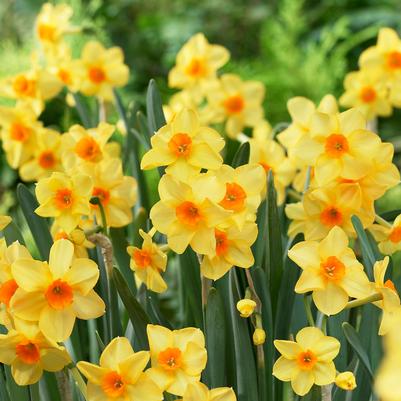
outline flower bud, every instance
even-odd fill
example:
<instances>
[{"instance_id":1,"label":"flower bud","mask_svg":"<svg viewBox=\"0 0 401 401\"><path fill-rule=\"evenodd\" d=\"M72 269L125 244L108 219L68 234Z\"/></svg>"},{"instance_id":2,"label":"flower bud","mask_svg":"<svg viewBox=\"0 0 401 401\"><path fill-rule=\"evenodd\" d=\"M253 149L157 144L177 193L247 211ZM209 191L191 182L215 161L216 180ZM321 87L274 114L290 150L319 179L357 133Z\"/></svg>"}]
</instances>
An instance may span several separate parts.
<instances>
[{"instance_id":1,"label":"flower bud","mask_svg":"<svg viewBox=\"0 0 401 401\"><path fill-rule=\"evenodd\" d=\"M238 301L236 306L238 311L240 312L240 316L244 318L247 318L252 315L256 306L256 302L250 299L245 298L245 299Z\"/></svg>"},{"instance_id":2,"label":"flower bud","mask_svg":"<svg viewBox=\"0 0 401 401\"><path fill-rule=\"evenodd\" d=\"M340 388L346 390L352 390L356 388L357 386L354 374L353 373L349 371L344 371L346 372L339 373L336 378L335 381L336 385Z\"/></svg>"},{"instance_id":3,"label":"flower bud","mask_svg":"<svg viewBox=\"0 0 401 401\"><path fill-rule=\"evenodd\" d=\"M260 328L256 328L253 334L253 341L254 345L263 345L266 339L266 334L264 330Z\"/></svg>"}]
</instances>

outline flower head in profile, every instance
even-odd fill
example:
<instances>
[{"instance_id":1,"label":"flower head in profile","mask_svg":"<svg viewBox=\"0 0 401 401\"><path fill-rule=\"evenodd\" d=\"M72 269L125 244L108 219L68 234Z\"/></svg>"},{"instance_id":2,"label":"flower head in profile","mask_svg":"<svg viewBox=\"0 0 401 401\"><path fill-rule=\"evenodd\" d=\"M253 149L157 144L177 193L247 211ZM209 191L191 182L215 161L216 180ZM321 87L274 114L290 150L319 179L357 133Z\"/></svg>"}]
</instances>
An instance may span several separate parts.
<instances>
[{"instance_id":1,"label":"flower head in profile","mask_svg":"<svg viewBox=\"0 0 401 401\"><path fill-rule=\"evenodd\" d=\"M239 300L236 305L237 310L240 312L240 316L244 318L246 318L250 317L253 313L257 305L255 301L251 299L247 298L246 298Z\"/></svg>"},{"instance_id":2,"label":"flower head in profile","mask_svg":"<svg viewBox=\"0 0 401 401\"><path fill-rule=\"evenodd\" d=\"M124 62L124 56L121 48L117 47L113 47L108 49L104 48L102 44L93 40L86 43L81 53L82 73L79 88L82 93L87 96L96 96L106 101L111 101L113 98L113 89L124 86L128 82L129 74L128 66Z\"/></svg>"},{"instance_id":3,"label":"flower head in profile","mask_svg":"<svg viewBox=\"0 0 401 401\"><path fill-rule=\"evenodd\" d=\"M177 54L176 60L176 64L169 73L168 80L169 86L175 88L188 89L195 94L204 94L210 81L216 79L216 71L228 62L230 56L228 51L223 46L211 44L208 42L203 33L197 33L188 40Z\"/></svg>"},{"instance_id":4,"label":"flower head in profile","mask_svg":"<svg viewBox=\"0 0 401 401\"><path fill-rule=\"evenodd\" d=\"M163 398L162 392L149 373L145 370L149 360L149 351L134 352L134 351L128 339L124 337L116 337L105 348L100 357L99 365L94 364L84 361L78 362L77 366L81 373L88 379L87 396L88 401L108 401L112 400L137 401L161 401Z\"/></svg>"},{"instance_id":5,"label":"flower head in profile","mask_svg":"<svg viewBox=\"0 0 401 401\"><path fill-rule=\"evenodd\" d=\"M333 360L339 352L340 348L340 343L336 338L324 335L321 330L313 327L306 327L299 331L296 337L296 341L275 340L274 344L281 355L275 363L273 367L273 375L283 381L291 381L291 385L295 393L302 396L308 393L314 384L320 386L327 385L334 382L336 375L336 369Z\"/></svg>"},{"instance_id":6,"label":"flower head in profile","mask_svg":"<svg viewBox=\"0 0 401 401\"><path fill-rule=\"evenodd\" d=\"M95 262L86 258L74 258L74 245L68 240L61 239L52 244L48 263L24 258L19 259L12 264L12 274L19 287L15 293L10 303L11 313L17 317L32 322L38 322L39 327L45 336L54 341L60 342L66 340L71 334L76 318L87 320L97 318L104 314L105 304L93 289L99 278L99 270Z\"/></svg>"},{"instance_id":7,"label":"flower head in profile","mask_svg":"<svg viewBox=\"0 0 401 401\"><path fill-rule=\"evenodd\" d=\"M401 250L401 215L398 215L391 226L387 226L376 224L372 225L369 229L375 239L378 243L379 250L385 255L390 255L400 250Z\"/></svg>"},{"instance_id":8,"label":"flower head in profile","mask_svg":"<svg viewBox=\"0 0 401 401\"><path fill-rule=\"evenodd\" d=\"M205 347L205 339L203 334L199 329L193 328L187 328L172 331L164 327L155 325L148 325L147 327L152 367L149 372L160 387L169 393L182 396L185 392L189 384L197 382L200 380L201 373L205 368L207 360L207 353Z\"/></svg>"},{"instance_id":9,"label":"flower head in profile","mask_svg":"<svg viewBox=\"0 0 401 401\"><path fill-rule=\"evenodd\" d=\"M79 223L82 216L90 214L90 209L89 202L93 188L92 180L89 176L80 174L69 176L63 173L54 172L49 178L44 178L39 181L36 187L35 192L40 206L34 212L43 217L53 217L59 226L69 234Z\"/></svg>"},{"instance_id":10,"label":"flower head in profile","mask_svg":"<svg viewBox=\"0 0 401 401\"><path fill-rule=\"evenodd\" d=\"M130 246L127 247L127 251L131 258L130 261L130 267L135 273L135 277L141 282L145 284L148 289L159 293L164 292L168 286L160 274L166 270L167 260L167 255L161 250L159 246L152 241L152 236L142 230L138 230L143 240L141 248Z\"/></svg>"},{"instance_id":11,"label":"flower head in profile","mask_svg":"<svg viewBox=\"0 0 401 401\"><path fill-rule=\"evenodd\" d=\"M345 371L345 372L340 373L336 376L335 383L338 387L344 390L350 391L355 389L357 386L355 377L353 373L349 371Z\"/></svg>"},{"instance_id":12,"label":"flower head in profile","mask_svg":"<svg viewBox=\"0 0 401 401\"><path fill-rule=\"evenodd\" d=\"M321 241L302 241L293 246L288 252L288 257L303 269L301 275L295 287L295 292L300 293L306 293L312 291L312 298L317 308L326 315L332 315L338 313L344 309L350 297L357 298L362 298L370 294L369 283L368 279L363 270L363 266L358 262L352 249L348 247L348 238L344 231L338 227L334 227L330 231L326 238Z\"/></svg>"},{"instance_id":13,"label":"flower head in profile","mask_svg":"<svg viewBox=\"0 0 401 401\"><path fill-rule=\"evenodd\" d=\"M211 87L207 94L208 107L213 113L212 123L218 123L225 122L225 130L228 136L235 139L242 131L246 127L254 127L263 121L264 115L262 104L265 94L265 89L262 83L257 81L242 81L240 77L234 74L223 74Z\"/></svg>"},{"instance_id":14,"label":"flower head in profile","mask_svg":"<svg viewBox=\"0 0 401 401\"><path fill-rule=\"evenodd\" d=\"M188 385L186 390L183 396L182 401L236 401L237 399L235 394L232 388L226 387L222 387L216 388L209 390L205 384L197 382Z\"/></svg>"},{"instance_id":15,"label":"flower head in profile","mask_svg":"<svg viewBox=\"0 0 401 401\"><path fill-rule=\"evenodd\" d=\"M143 156L141 163L141 168L145 170L154 168L160 166L167 166L166 172L180 179L186 180L190 177L200 172L202 168L215 170L219 168L223 161L220 152L224 146L224 141L217 131L207 127L201 127L198 115L192 110L184 109L175 115L172 121L161 128L156 134L151 137L152 148Z\"/></svg>"},{"instance_id":16,"label":"flower head in profile","mask_svg":"<svg viewBox=\"0 0 401 401\"><path fill-rule=\"evenodd\" d=\"M16 383L21 386L33 384L38 382L42 376L44 371L51 372L58 372L71 362L71 358L65 348L50 340L43 335L36 324L23 321L18 321L15 328L11 329L7 334L0 334L0 362L11 366L11 373Z\"/></svg>"}]
</instances>

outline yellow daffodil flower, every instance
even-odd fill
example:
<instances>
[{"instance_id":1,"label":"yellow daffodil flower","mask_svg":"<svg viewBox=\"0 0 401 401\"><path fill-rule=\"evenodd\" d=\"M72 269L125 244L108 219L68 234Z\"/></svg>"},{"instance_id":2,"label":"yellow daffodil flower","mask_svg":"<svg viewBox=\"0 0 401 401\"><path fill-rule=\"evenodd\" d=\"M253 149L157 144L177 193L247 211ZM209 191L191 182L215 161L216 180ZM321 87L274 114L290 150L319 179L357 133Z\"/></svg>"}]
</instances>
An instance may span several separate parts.
<instances>
[{"instance_id":1,"label":"yellow daffodil flower","mask_svg":"<svg viewBox=\"0 0 401 401\"><path fill-rule=\"evenodd\" d=\"M340 348L340 343L336 338L324 335L321 330L313 327L306 327L298 332L296 336L296 341L275 340L274 345L282 356L277 360L273 367L273 375L283 381L291 381L291 385L295 393L302 396L308 393L314 384L320 386L327 385L334 382L336 375L336 369L333 360L339 352Z\"/></svg>"},{"instance_id":2,"label":"yellow daffodil flower","mask_svg":"<svg viewBox=\"0 0 401 401\"><path fill-rule=\"evenodd\" d=\"M197 382L188 385L186 390L183 396L182 401L236 401L237 399L235 394L232 388L227 387L223 387L215 388L210 390L203 383Z\"/></svg>"},{"instance_id":3,"label":"yellow daffodil flower","mask_svg":"<svg viewBox=\"0 0 401 401\"><path fill-rule=\"evenodd\" d=\"M104 314L105 304L93 289L99 278L99 269L94 261L84 258L74 258L74 245L68 240L60 239L54 243L51 248L48 263L29 259L19 259L12 264L12 274L19 287L15 293L10 303L11 312L18 318L33 322L38 322L40 329L46 337L58 342L66 340L71 334L76 318L87 320L97 318Z\"/></svg>"},{"instance_id":4,"label":"yellow daffodil flower","mask_svg":"<svg viewBox=\"0 0 401 401\"><path fill-rule=\"evenodd\" d=\"M54 172L49 178L44 178L39 181L35 190L36 196L40 205L34 212L43 217L53 217L59 226L69 234L78 224L82 216L90 214L90 206L89 202L93 189L92 179L88 175L77 174L70 176L63 173Z\"/></svg>"},{"instance_id":5,"label":"yellow daffodil flower","mask_svg":"<svg viewBox=\"0 0 401 401\"><path fill-rule=\"evenodd\" d=\"M135 277L141 282L145 284L148 289L160 293L164 292L168 286L160 274L166 270L167 262L167 257L157 244L153 243L151 235L141 230L138 231L143 239L142 247L138 248L133 246L128 246L127 251L131 258L130 261L130 267L135 273Z\"/></svg>"},{"instance_id":6,"label":"yellow daffodil flower","mask_svg":"<svg viewBox=\"0 0 401 401\"><path fill-rule=\"evenodd\" d=\"M386 255L390 255L400 250L401 250L401 215L398 215L394 221L391 227L389 227L377 224L372 225L369 229L375 239L378 243L379 250Z\"/></svg>"},{"instance_id":7,"label":"yellow daffodil flower","mask_svg":"<svg viewBox=\"0 0 401 401\"><path fill-rule=\"evenodd\" d=\"M141 168L146 170L161 166L167 166L166 172L182 180L186 180L190 177L198 173L202 168L215 170L219 168L223 161L220 152L224 146L224 141L217 131L207 127L200 126L199 118L194 110L184 109L175 115L172 121L160 129L156 134L151 137L152 148L143 156L141 163Z\"/></svg>"},{"instance_id":8,"label":"yellow daffodil flower","mask_svg":"<svg viewBox=\"0 0 401 401\"><path fill-rule=\"evenodd\" d=\"M99 366L85 361L78 362L77 367L88 380L87 393L87 401L108 401L113 400L136 401L161 401L163 398L162 392L153 380L152 375L148 374L145 370L149 360L149 351L134 352L132 347L128 339L124 337L116 337L105 348L100 357Z\"/></svg>"},{"instance_id":9,"label":"yellow daffodil flower","mask_svg":"<svg viewBox=\"0 0 401 401\"><path fill-rule=\"evenodd\" d=\"M0 335L0 362L11 366L12 375L16 383L21 386L37 383L43 375L43 371L54 372L58 372L71 362L71 359L64 347L45 337L40 331L36 324L19 321L15 329L11 329L6 335Z\"/></svg>"},{"instance_id":10,"label":"yellow daffodil flower","mask_svg":"<svg viewBox=\"0 0 401 401\"><path fill-rule=\"evenodd\" d=\"M215 230L216 226L226 220L231 213L217 203L224 197L224 190L217 179L212 180L208 180L207 185L203 185L199 180L194 180L191 186L179 181L167 174L160 179L159 188L160 201L153 206L150 212L150 217L155 228L160 232L167 235L168 245L173 251L180 254L184 252L188 245L191 245L195 252L205 255L211 255L215 254L216 245Z\"/></svg>"},{"instance_id":11,"label":"yellow daffodil flower","mask_svg":"<svg viewBox=\"0 0 401 401\"><path fill-rule=\"evenodd\" d=\"M240 77L234 74L224 74L211 86L207 93L208 108L213 111L212 123L219 123L225 122L225 130L228 136L235 139L242 131L246 127L254 127L263 121L264 115L262 104L265 94L265 89L263 83L256 81L242 81Z\"/></svg>"},{"instance_id":12,"label":"yellow daffodil flower","mask_svg":"<svg viewBox=\"0 0 401 401\"><path fill-rule=\"evenodd\" d=\"M326 238L321 241L303 241L293 246L288 252L289 258L295 262L302 270L301 276L297 282L295 288L296 293L306 293L312 291L312 298L317 308L326 315L332 315L338 313L344 309L350 297L357 298L362 298L368 296L370 292L368 279L363 270L363 266L358 262L352 249L348 247L348 238L344 231L338 227L334 227L330 231Z\"/></svg>"},{"instance_id":13,"label":"yellow daffodil flower","mask_svg":"<svg viewBox=\"0 0 401 401\"><path fill-rule=\"evenodd\" d=\"M199 329L193 328L187 328L172 331L164 327L155 325L148 325L147 328L152 366L149 372L155 381L161 389L170 393L181 396L185 393L188 385L199 381L202 372L206 366L207 354L205 347L205 339L203 334Z\"/></svg>"}]
</instances>

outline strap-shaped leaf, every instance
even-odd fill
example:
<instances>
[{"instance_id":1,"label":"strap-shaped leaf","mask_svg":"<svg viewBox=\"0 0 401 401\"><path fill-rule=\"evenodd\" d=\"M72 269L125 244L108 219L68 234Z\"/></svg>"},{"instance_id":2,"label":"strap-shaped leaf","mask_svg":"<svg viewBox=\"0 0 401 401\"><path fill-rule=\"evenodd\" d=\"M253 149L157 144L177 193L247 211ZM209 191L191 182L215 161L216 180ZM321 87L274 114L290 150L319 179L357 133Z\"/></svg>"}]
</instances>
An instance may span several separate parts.
<instances>
[{"instance_id":1,"label":"strap-shaped leaf","mask_svg":"<svg viewBox=\"0 0 401 401\"><path fill-rule=\"evenodd\" d=\"M232 162L232 166L235 168L245 164L249 163L250 151L250 146L249 142L245 142L240 145L240 146L235 154Z\"/></svg>"},{"instance_id":2,"label":"strap-shaped leaf","mask_svg":"<svg viewBox=\"0 0 401 401\"><path fill-rule=\"evenodd\" d=\"M38 215L34 212L39 205L35 197L24 184L19 184L17 187L17 196L23 213L32 234L41 256L42 260L48 260L49 252L53 242L46 220Z\"/></svg>"},{"instance_id":3,"label":"strap-shaped leaf","mask_svg":"<svg viewBox=\"0 0 401 401\"><path fill-rule=\"evenodd\" d=\"M148 124L149 129L153 134L160 128L166 124L166 122L163 111L162 106L162 102L159 90L158 91L157 85L154 79L151 79L148 86L146 101L147 114Z\"/></svg>"},{"instance_id":4,"label":"strap-shaped leaf","mask_svg":"<svg viewBox=\"0 0 401 401\"><path fill-rule=\"evenodd\" d=\"M12 221L3 231L6 242L8 246L12 244L13 242L18 241L20 244L25 245L25 242L21 232L20 231L17 225Z\"/></svg>"}]
</instances>

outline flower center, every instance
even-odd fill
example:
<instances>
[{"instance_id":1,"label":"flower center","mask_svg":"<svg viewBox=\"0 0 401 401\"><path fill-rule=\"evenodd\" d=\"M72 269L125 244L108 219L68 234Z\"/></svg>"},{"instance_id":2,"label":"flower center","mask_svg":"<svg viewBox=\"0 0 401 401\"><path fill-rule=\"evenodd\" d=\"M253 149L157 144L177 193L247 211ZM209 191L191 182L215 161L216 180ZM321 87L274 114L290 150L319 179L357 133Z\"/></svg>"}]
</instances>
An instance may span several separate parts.
<instances>
[{"instance_id":1,"label":"flower center","mask_svg":"<svg viewBox=\"0 0 401 401\"><path fill-rule=\"evenodd\" d=\"M216 251L217 256L222 256L226 254L228 250L229 245L229 241L226 233L215 228Z\"/></svg>"},{"instance_id":2,"label":"flower center","mask_svg":"<svg viewBox=\"0 0 401 401\"><path fill-rule=\"evenodd\" d=\"M21 142L24 142L28 140L31 134L31 129L17 122L15 122L11 125L10 130L10 135L13 140Z\"/></svg>"},{"instance_id":3,"label":"flower center","mask_svg":"<svg viewBox=\"0 0 401 401\"><path fill-rule=\"evenodd\" d=\"M182 363L182 354L179 348L168 348L158 354L158 364L164 369L168 371L173 371L181 367Z\"/></svg>"},{"instance_id":4,"label":"flower center","mask_svg":"<svg viewBox=\"0 0 401 401\"><path fill-rule=\"evenodd\" d=\"M45 169L49 169L53 168L56 163L56 161L54 153L50 150L45 150L47 151L44 151L39 155L38 162L41 167Z\"/></svg>"},{"instance_id":5,"label":"flower center","mask_svg":"<svg viewBox=\"0 0 401 401\"><path fill-rule=\"evenodd\" d=\"M138 268L143 269L151 265L152 261L151 255L150 255L148 251L141 249L136 249L133 253L132 257L133 257L135 263Z\"/></svg>"},{"instance_id":6,"label":"flower center","mask_svg":"<svg viewBox=\"0 0 401 401\"><path fill-rule=\"evenodd\" d=\"M389 240L394 243L397 243L401 241L401 227L394 227L389 235Z\"/></svg>"},{"instance_id":7,"label":"flower center","mask_svg":"<svg viewBox=\"0 0 401 401\"><path fill-rule=\"evenodd\" d=\"M336 226L341 226L343 222L343 216L340 210L334 206L329 206L321 212L320 216L320 220L323 225L330 227Z\"/></svg>"},{"instance_id":8,"label":"flower center","mask_svg":"<svg viewBox=\"0 0 401 401\"><path fill-rule=\"evenodd\" d=\"M245 105L243 97L239 95L233 95L235 96L231 96L224 100L223 105L225 109L227 114L235 114L239 113L243 110Z\"/></svg>"},{"instance_id":9,"label":"flower center","mask_svg":"<svg viewBox=\"0 0 401 401\"><path fill-rule=\"evenodd\" d=\"M101 154L101 150L97 142L91 137L84 137L77 142L74 150L77 155L81 158L87 161L94 162L100 161Z\"/></svg>"},{"instance_id":10,"label":"flower center","mask_svg":"<svg viewBox=\"0 0 401 401\"><path fill-rule=\"evenodd\" d=\"M325 151L328 156L332 158L338 158L343 157L344 153L348 153L349 147L348 141L346 137L340 134L332 134L326 139L325 146Z\"/></svg>"},{"instance_id":11,"label":"flower center","mask_svg":"<svg viewBox=\"0 0 401 401\"><path fill-rule=\"evenodd\" d=\"M32 97L34 96L35 88L35 81L33 80L28 80L25 76L21 75L15 78L13 82L13 90L19 95L24 96L28 96Z\"/></svg>"},{"instance_id":12,"label":"flower center","mask_svg":"<svg viewBox=\"0 0 401 401\"><path fill-rule=\"evenodd\" d=\"M189 226L194 227L202 220L202 216L197 206L193 202L185 201L176 207L176 215L179 221L184 224Z\"/></svg>"},{"instance_id":13,"label":"flower center","mask_svg":"<svg viewBox=\"0 0 401 401\"><path fill-rule=\"evenodd\" d=\"M199 78L205 75L206 73L206 66L204 60L199 58L192 58L192 59L185 69L185 73L190 76L194 78Z\"/></svg>"},{"instance_id":14,"label":"flower center","mask_svg":"<svg viewBox=\"0 0 401 401\"><path fill-rule=\"evenodd\" d=\"M240 211L244 208L245 202L247 196L245 192L241 186L235 183L226 183L226 193L222 201L219 203L223 208L237 212Z\"/></svg>"},{"instance_id":15,"label":"flower center","mask_svg":"<svg viewBox=\"0 0 401 401\"><path fill-rule=\"evenodd\" d=\"M56 28L52 25L42 23L38 25L38 35L41 40L54 41L55 41L56 37Z\"/></svg>"},{"instance_id":16,"label":"flower center","mask_svg":"<svg viewBox=\"0 0 401 401\"><path fill-rule=\"evenodd\" d=\"M14 278L3 283L0 287L0 303L4 303L8 308L11 299L18 287L18 286Z\"/></svg>"},{"instance_id":17,"label":"flower center","mask_svg":"<svg viewBox=\"0 0 401 401\"><path fill-rule=\"evenodd\" d=\"M67 70L60 68L57 74L60 79L63 83L67 85L71 84L72 80L71 79L71 75Z\"/></svg>"},{"instance_id":18,"label":"flower center","mask_svg":"<svg viewBox=\"0 0 401 401\"><path fill-rule=\"evenodd\" d=\"M322 262L320 266L321 272L322 275L325 280L332 281L336 281L340 280L344 277L345 273L345 266L338 258L334 256L329 256L326 261Z\"/></svg>"},{"instance_id":19,"label":"flower center","mask_svg":"<svg viewBox=\"0 0 401 401\"><path fill-rule=\"evenodd\" d=\"M298 354L297 359L297 363L300 369L303 370L310 370L313 368L317 361L317 357L316 356L312 351L308 350Z\"/></svg>"},{"instance_id":20,"label":"flower center","mask_svg":"<svg viewBox=\"0 0 401 401\"><path fill-rule=\"evenodd\" d=\"M106 395L112 398L116 398L122 396L125 392L125 387L126 385L121 375L114 371L112 371L107 373L102 377L101 386L103 390Z\"/></svg>"},{"instance_id":21,"label":"flower center","mask_svg":"<svg viewBox=\"0 0 401 401\"><path fill-rule=\"evenodd\" d=\"M61 210L71 208L73 203L73 196L72 191L68 188L63 188L57 190L54 197L54 202L56 207Z\"/></svg>"},{"instance_id":22,"label":"flower center","mask_svg":"<svg viewBox=\"0 0 401 401\"><path fill-rule=\"evenodd\" d=\"M73 291L70 285L64 281L57 279L48 287L45 293L45 296L48 302L49 306L57 310L61 310L67 307L72 303L73 299Z\"/></svg>"},{"instance_id":23,"label":"flower center","mask_svg":"<svg viewBox=\"0 0 401 401\"><path fill-rule=\"evenodd\" d=\"M168 144L169 150L174 154L179 157L187 157L190 155L192 146L192 140L188 134L184 133L176 133L170 140Z\"/></svg>"},{"instance_id":24,"label":"flower center","mask_svg":"<svg viewBox=\"0 0 401 401\"><path fill-rule=\"evenodd\" d=\"M36 344L30 340L24 340L19 343L16 346L15 351L16 349L16 354L19 359L26 364L32 365L37 363L40 359L40 350L37 344Z\"/></svg>"},{"instance_id":25,"label":"flower center","mask_svg":"<svg viewBox=\"0 0 401 401\"><path fill-rule=\"evenodd\" d=\"M94 187L92 194L93 197L98 197L100 201L100 203L104 206L108 204L110 200L110 192L107 190L102 188L96 187ZM97 205L93 205L91 206L98 207L98 205Z\"/></svg>"},{"instance_id":26,"label":"flower center","mask_svg":"<svg viewBox=\"0 0 401 401\"><path fill-rule=\"evenodd\" d=\"M91 82L96 83L94 84L99 84L106 80L106 75L103 69L99 67L90 67L88 71L88 76Z\"/></svg>"},{"instance_id":27,"label":"flower center","mask_svg":"<svg viewBox=\"0 0 401 401\"><path fill-rule=\"evenodd\" d=\"M375 100L377 95L375 89L371 87L367 86L368 87L363 87L360 92L360 97L363 103L370 103L374 101Z\"/></svg>"},{"instance_id":28,"label":"flower center","mask_svg":"<svg viewBox=\"0 0 401 401\"><path fill-rule=\"evenodd\" d=\"M401 68L401 52L397 51L392 51L387 54L387 67L392 70Z\"/></svg>"}]
</instances>

